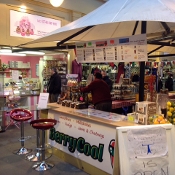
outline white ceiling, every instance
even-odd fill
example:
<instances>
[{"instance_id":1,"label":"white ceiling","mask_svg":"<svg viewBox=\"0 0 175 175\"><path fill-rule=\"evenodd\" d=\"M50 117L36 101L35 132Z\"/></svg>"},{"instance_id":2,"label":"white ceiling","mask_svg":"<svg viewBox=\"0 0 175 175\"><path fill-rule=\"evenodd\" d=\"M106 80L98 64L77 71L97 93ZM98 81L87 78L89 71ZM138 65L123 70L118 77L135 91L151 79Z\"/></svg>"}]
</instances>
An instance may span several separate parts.
<instances>
[{"instance_id":1,"label":"white ceiling","mask_svg":"<svg viewBox=\"0 0 175 175\"><path fill-rule=\"evenodd\" d=\"M78 11L86 14L93 10L97 8L101 5L103 4L103 2L98 0L64 0L63 4L59 7L64 7L62 8ZM37 1L45 3L50 4L49 0L37 0Z\"/></svg>"}]
</instances>

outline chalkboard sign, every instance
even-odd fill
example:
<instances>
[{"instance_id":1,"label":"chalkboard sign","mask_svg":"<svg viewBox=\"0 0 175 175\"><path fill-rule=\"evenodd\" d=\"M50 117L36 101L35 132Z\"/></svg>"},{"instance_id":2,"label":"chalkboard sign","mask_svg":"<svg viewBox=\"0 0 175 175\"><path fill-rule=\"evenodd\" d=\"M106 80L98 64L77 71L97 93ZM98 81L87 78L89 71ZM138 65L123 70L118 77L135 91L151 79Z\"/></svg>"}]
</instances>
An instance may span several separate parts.
<instances>
[{"instance_id":1,"label":"chalkboard sign","mask_svg":"<svg viewBox=\"0 0 175 175\"><path fill-rule=\"evenodd\" d=\"M162 125L153 125L137 126L121 127L117 127L115 150L114 165L114 170L116 169L115 167L119 167L120 171L113 173L115 175L175 175L175 164L174 166L175 159L175 149L174 145L175 141L175 133L174 126L170 124L164 124Z\"/></svg>"}]
</instances>

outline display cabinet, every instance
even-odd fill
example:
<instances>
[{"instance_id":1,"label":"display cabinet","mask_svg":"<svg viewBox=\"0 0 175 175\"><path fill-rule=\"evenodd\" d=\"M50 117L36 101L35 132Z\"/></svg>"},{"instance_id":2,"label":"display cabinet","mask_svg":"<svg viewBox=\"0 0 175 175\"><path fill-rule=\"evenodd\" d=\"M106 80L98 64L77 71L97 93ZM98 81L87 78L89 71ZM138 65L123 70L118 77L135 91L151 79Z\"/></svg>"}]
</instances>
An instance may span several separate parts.
<instances>
[{"instance_id":1,"label":"display cabinet","mask_svg":"<svg viewBox=\"0 0 175 175\"><path fill-rule=\"evenodd\" d=\"M132 84L128 85L124 84L113 84L113 89L111 93L113 101L114 100L124 100L135 99L135 95L137 91L137 87L136 86Z\"/></svg>"},{"instance_id":2,"label":"display cabinet","mask_svg":"<svg viewBox=\"0 0 175 175\"><path fill-rule=\"evenodd\" d=\"M0 71L0 107L5 107L6 101L6 99L4 87L4 75L8 72L6 71ZM1 113L0 111L0 132L4 132L5 130L4 125L5 127L5 120L3 116L4 116L2 111Z\"/></svg>"}]
</instances>

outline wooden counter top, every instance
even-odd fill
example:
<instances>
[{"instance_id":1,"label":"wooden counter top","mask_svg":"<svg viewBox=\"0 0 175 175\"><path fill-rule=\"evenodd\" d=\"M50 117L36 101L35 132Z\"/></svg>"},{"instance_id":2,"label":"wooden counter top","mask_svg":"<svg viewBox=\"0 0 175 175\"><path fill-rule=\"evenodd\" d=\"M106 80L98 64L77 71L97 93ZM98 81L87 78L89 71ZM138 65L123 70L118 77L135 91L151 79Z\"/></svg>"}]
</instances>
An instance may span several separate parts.
<instances>
[{"instance_id":1,"label":"wooden counter top","mask_svg":"<svg viewBox=\"0 0 175 175\"><path fill-rule=\"evenodd\" d=\"M49 103L48 106L51 107L55 107L51 109L48 110L52 111L56 111L60 113L65 114L71 115L77 117L88 120L102 123L108 125L116 127L127 126L139 126L139 124L134 123L126 121L114 121L106 119L100 118L93 116L88 115L79 113L75 110L78 110L73 108L67 107L65 107L59 104L55 103Z\"/></svg>"}]
</instances>

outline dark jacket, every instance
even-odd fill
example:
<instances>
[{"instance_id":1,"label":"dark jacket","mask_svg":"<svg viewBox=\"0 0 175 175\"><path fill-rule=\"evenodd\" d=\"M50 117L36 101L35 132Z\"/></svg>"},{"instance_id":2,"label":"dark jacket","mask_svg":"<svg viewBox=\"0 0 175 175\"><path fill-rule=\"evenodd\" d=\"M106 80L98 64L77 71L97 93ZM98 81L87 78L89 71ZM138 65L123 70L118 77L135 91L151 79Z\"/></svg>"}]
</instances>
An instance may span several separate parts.
<instances>
[{"instance_id":1,"label":"dark jacket","mask_svg":"<svg viewBox=\"0 0 175 175\"><path fill-rule=\"evenodd\" d=\"M92 96L92 101L94 105L95 105L102 102L107 102L111 101L111 98L109 86L101 79L95 79L94 81L89 84L89 85L84 88L81 88L81 91L84 92L91 92Z\"/></svg>"},{"instance_id":2,"label":"dark jacket","mask_svg":"<svg viewBox=\"0 0 175 175\"><path fill-rule=\"evenodd\" d=\"M103 79L108 85L110 89L111 92L112 90L113 82L112 81L108 76L104 76L106 77L103 77Z\"/></svg>"},{"instance_id":3,"label":"dark jacket","mask_svg":"<svg viewBox=\"0 0 175 175\"><path fill-rule=\"evenodd\" d=\"M58 73L54 73L51 77L48 84L48 93L53 94L60 94L61 92L61 78Z\"/></svg>"},{"instance_id":4,"label":"dark jacket","mask_svg":"<svg viewBox=\"0 0 175 175\"><path fill-rule=\"evenodd\" d=\"M173 79L170 77L169 76L165 83L165 88L169 89L167 90L169 91L173 91Z\"/></svg>"}]
</instances>

